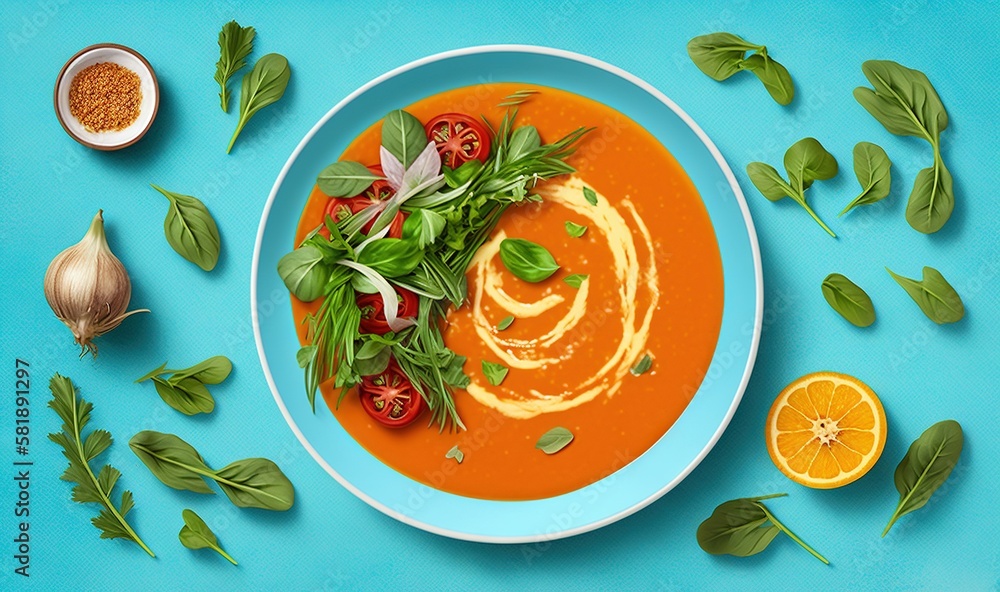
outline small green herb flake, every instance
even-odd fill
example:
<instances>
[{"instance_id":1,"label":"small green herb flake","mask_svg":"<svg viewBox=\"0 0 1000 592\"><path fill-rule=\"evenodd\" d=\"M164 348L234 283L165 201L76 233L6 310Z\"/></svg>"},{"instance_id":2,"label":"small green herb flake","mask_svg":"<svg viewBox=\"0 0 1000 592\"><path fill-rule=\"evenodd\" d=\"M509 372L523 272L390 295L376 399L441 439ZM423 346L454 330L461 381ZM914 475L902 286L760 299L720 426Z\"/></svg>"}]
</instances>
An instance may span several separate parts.
<instances>
[{"instance_id":1,"label":"small green herb flake","mask_svg":"<svg viewBox=\"0 0 1000 592\"><path fill-rule=\"evenodd\" d=\"M486 360L482 360L482 370L489 383L494 386L498 386L502 383L509 371L509 369L501 364L490 362Z\"/></svg>"},{"instance_id":2,"label":"small green herb flake","mask_svg":"<svg viewBox=\"0 0 1000 592\"><path fill-rule=\"evenodd\" d=\"M596 206L598 202L597 195L594 190L588 187L583 187L583 194L587 202L592 206Z\"/></svg>"},{"instance_id":3,"label":"small green herb flake","mask_svg":"<svg viewBox=\"0 0 1000 592\"><path fill-rule=\"evenodd\" d=\"M502 331L510 327L515 320L513 316L507 316L502 319L496 326L497 331Z\"/></svg>"},{"instance_id":4,"label":"small green herb flake","mask_svg":"<svg viewBox=\"0 0 1000 592\"><path fill-rule=\"evenodd\" d=\"M571 221L565 221L565 228L568 235L574 238L578 238L583 236L587 232L588 227L584 225L577 224Z\"/></svg>"},{"instance_id":5,"label":"small green herb flake","mask_svg":"<svg viewBox=\"0 0 1000 592\"><path fill-rule=\"evenodd\" d=\"M571 431L563 427L555 427L543 434L537 442L535 448L540 450L549 455L557 453L573 441L574 437Z\"/></svg>"},{"instance_id":6,"label":"small green herb flake","mask_svg":"<svg viewBox=\"0 0 1000 592\"><path fill-rule=\"evenodd\" d=\"M645 354L630 370L630 373L635 376L638 376L650 370L652 363L652 359L649 354Z\"/></svg>"},{"instance_id":7,"label":"small green herb flake","mask_svg":"<svg viewBox=\"0 0 1000 592\"><path fill-rule=\"evenodd\" d=\"M573 288L578 289L582 286L583 282L587 280L589 276L585 274L573 274L564 278L563 281L568 285Z\"/></svg>"},{"instance_id":8,"label":"small green herb flake","mask_svg":"<svg viewBox=\"0 0 1000 592\"><path fill-rule=\"evenodd\" d=\"M458 464L462 463L464 459L464 453L460 449L457 444L446 453L445 458L448 459L455 459Z\"/></svg>"}]
</instances>

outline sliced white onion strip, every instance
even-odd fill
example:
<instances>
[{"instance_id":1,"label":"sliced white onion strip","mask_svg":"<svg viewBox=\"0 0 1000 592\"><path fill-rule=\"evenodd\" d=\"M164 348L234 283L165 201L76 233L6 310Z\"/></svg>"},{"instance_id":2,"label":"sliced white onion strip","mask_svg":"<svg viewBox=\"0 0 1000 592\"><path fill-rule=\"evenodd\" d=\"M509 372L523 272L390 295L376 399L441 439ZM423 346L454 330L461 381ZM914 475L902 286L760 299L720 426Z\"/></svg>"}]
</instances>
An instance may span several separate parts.
<instances>
[{"instance_id":1,"label":"sliced white onion strip","mask_svg":"<svg viewBox=\"0 0 1000 592\"><path fill-rule=\"evenodd\" d=\"M369 267L351 260L341 259L337 263L356 270L366 277L378 290L383 300L384 312L388 326L392 331L397 332L415 324L414 319L398 317L399 305L399 300L396 292L384 277L373 269Z\"/></svg>"}]
</instances>

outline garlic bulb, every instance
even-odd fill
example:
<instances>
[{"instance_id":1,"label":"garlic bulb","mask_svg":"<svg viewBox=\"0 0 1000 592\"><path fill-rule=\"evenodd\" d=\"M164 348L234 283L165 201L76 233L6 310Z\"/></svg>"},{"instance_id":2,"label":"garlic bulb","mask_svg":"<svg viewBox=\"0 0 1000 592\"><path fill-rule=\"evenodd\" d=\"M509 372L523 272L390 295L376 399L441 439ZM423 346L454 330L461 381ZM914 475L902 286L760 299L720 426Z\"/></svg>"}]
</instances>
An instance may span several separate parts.
<instances>
[{"instance_id":1,"label":"garlic bulb","mask_svg":"<svg viewBox=\"0 0 1000 592\"><path fill-rule=\"evenodd\" d=\"M89 350L95 357L98 349L93 343L93 339L116 328L126 317L138 312L150 312L145 309L126 312L131 297L131 282L123 264L111 251L107 242L104 229L102 210L98 210L85 237L80 242L57 255L50 264L43 279L46 299L57 317L73 331L76 343L81 346L81 357Z\"/></svg>"}]
</instances>

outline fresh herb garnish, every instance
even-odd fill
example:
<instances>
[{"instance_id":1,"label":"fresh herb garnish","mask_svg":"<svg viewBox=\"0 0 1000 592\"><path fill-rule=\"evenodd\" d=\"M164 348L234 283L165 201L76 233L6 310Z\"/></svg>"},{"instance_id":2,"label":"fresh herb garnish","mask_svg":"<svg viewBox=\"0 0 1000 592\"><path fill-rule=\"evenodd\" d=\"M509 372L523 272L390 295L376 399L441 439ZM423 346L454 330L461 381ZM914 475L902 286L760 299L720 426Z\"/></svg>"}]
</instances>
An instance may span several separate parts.
<instances>
[{"instance_id":1,"label":"fresh herb garnish","mask_svg":"<svg viewBox=\"0 0 1000 592\"><path fill-rule=\"evenodd\" d=\"M963 433L960 424L953 420L945 420L932 425L917 440L912 443L906 455L897 466L894 477L896 487L900 495L899 503L882 535L884 537L900 517L924 506L933 494L946 480L958 462L963 445Z\"/></svg>"},{"instance_id":2,"label":"fresh herb garnish","mask_svg":"<svg viewBox=\"0 0 1000 592\"><path fill-rule=\"evenodd\" d=\"M578 289L582 286L583 282L587 280L589 276L586 274L572 274L563 278L563 282L570 286L570 287Z\"/></svg>"},{"instance_id":3,"label":"fresh herb garnish","mask_svg":"<svg viewBox=\"0 0 1000 592\"><path fill-rule=\"evenodd\" d=\"M166 485L175 489L193 491L199 493L214 494L203 479L209 479L216 482L234 505L280 511L288 510L294 502L294 490L291 483L276 464L269 460L261 458L252 458L235 461L217 471L209 468L200 455L191 445L174 435L151 431L140 431L130 440L129 445L132 450L157 478Z\"/></svg>"},{"instance_id":4,"label":"fresh herb garnish","mask_svg":"<svg viewBox=\"0 0 1000 592\"><path fill-rule=\"evenodd\" d=\"M331 197L354 197L361 193L375 181L384 178L376 174L360 163L349 161L338 161L328 166L318 175L317 184L322 192Z\"/></svg>"},{"instance_id":5,"label":"fresh herb garnish","mask_svg":"<svg viewBox=\"0 0 1000 592\"><path fill-rule=\"evenodd\" d=\"M523 90L520 90L506 96L498 105L500 107L508 107L520 105L527 101L532 95L536 94L540 91L534 90L527 89Z\"/></svg>"},{"instance_id":6,"label":"fresh herb garnish","mask_svg":"<svg viewBox=\"0 0 1000 592\"><path fill-rule=\"evenodd\" d=\"M591 205L596 206L598 202L597 194L592 188L588 187L584 187L582 191L586 201Z\"/></svg>"},{"instance_id":7,"label":"fresh herb garnish","mask_svg":"<svg viewBox=\"0 0 1000 592\"><path fill-rule=\"evenodd\" d=\"M261 57L254 66L252 70L244 76L241 91L240 118L236 129L227 148L227 154L230 152L237 138L248 121L261 109L278 101L283 95L287 87L290 77L290 69L286 58L280 54L272 53Z\"/></svg>"},{"instance_id":8,"label":"fresh herb garnish","mask_svg":"<svg viewBox=\"0 0 1000 592\"><path fill-rule=\"evenodd\" d=\"M122 494L120 505L116 508L111 498L114 487L121 475L120 471L109 465L104 465L96 476L89 464L112 444L112 435L104 430L93 430L86 438L82 438L82 431L89 422L93 405L77 395L75 387L69 378L55 374L49 383L53 398L47 405L56 412L63 421L62 432L49 433L49 439L62 447L64 456L69 460L69 466L60 479L78 484L73 489L72 500L79 503L100 503L104 508L90 522L101 531L101 538L123 538L136 543L151 556L156 556L139 537L124 518L135 505L131 491L125 490Z\"/></svg>"},{"instance_id":9,"label":"fresh herb garnish","mask_svg":"<svg viewBox=\"0 0 1000 592\"><path fill-rule=\"evenodd\" d=\"M722 81L742 70L747 70L755 74L761 81L773 99L781 105L788 105L794 97L794 86L787 69L768 55L766 46L753 44L731 33L718 32L692 38L687 45L687 51L695 65L705 74L717 81ZM747 51L755 52L749 56L745 57Z\"/></svg>"},{"instance_id":10,"label":"fresh herb garnish","mask_svg":"<svg viewBox=\"0 0 1000 592\"><path fill-rule=\"evenodd\" d=\"M195 550L205 548L209 548L215 551L234 565L238 565L237 561L224 551L219 544L216 536L203 519L190 509L184 509L181 514L185 524L181 529L178 535L180 541L184 547Z\"/></svg>"},{"instance_id":11,"label":"fresh herb garnish","mask_svg":"<svg viewBox=\"0 0 1000 592\"><path fill-rule=\"evenodd\" d=\"M251 52L255 35L254 27L242 27L234 20L223 25L218 38L218 44L220 48L220 57L214 79L219 84L221 105L223 112L228 112L228 91L227 84L230 77L246 65L245 59Z\"/></svg>"},{"instance_id":12,"label":"fresh herb garnish","mask_svg":"<svg viewBox=\"0 0 1000 592\"><path fill-rule=\"evenodd\" d=\"M799 538L778 520L761 502L765 500L786 496L785 492L752 498L741 498L725 502L716 507L711 516L701 523L697 530L697 539L700 547L709 554L718 555L726 554L741 557L754 555L764 550L780 532L784 532L800 546L825 564L829 565L829 561Z\"/></svg>"},{"instance_id":13,"label":"fresh herb garnish","mask_svg":"<svg viewBox=\"0 0 1000 592\"><path fill-rule=\"evenodd\" d=\"M317 311L305 317L308 343L295 356L305 373L305 388L312 406L320 383L333 378L333 385L343 394L359 383L369 361L356 355L373 338L386 339L392 356L431 409L431 423L462 428L451 390L468 386L470 378L463 373L464 359L445 346L440 327L449 306L462 306L467 296L465 273L476 252L488 239L508 206L542 199L531 192L535 182L575 171L566 161L587 129L579 129L547 145L530 126L515 127L516 111L507 112L494 132L493 149L486 163L468 162L453 171L442 167L439 153L416 118L406 112L393 112L383 121L381 162L387 181L396 193L388 199L339 221L327 218L322 226L329 231L329 239L314 230L296 250L279 261L279 273L292 294L304 301L323 299ZM392 334L381 337L359 331L361 313L356 303L356 289L380 292ZM419 312L414 319L397 319L398 302L393 285L404 288L419 295ZM409 213L400 238L379 238L400 209ZM361 231L371 221L371 231Z\"/></svg>"},{"instance_id":14,"label":"fresh herb garnish","mask_svg":"<svg viewBox=\"0 0 1000 592\"><path fill-rule=\"evenodd\" d=\"M568 235L574 238L578 238L583 236L586 232L588 228L586 225L581 225L570 221L565 221L565 228Z\"/></svg>"},{"instance_id":15,"label":"fresh herb garnish","mask_svg":"<svg viewBox=\"0 0 1000 592\"><path fill-rule=\"evenodd\" d=\"M847 321L858 327L868 327L875 321L875 311L871 299L865 291L842 274L832 273L825 278L822 283L822 293L829 305Z\"/></svg>"},{"instance_id":16,"label":"fresh herb garnish","mask_svg":"<svg viewBox=\"0 0 1000 592\"><path fill-rule=\"evenodd\" d=\"M505 317L497 324L496 329L499 331L503 331L511 326L515 319L513 316L509 315Z\"/></svg>"},{"instance_id":17,"label":"fresh herb garnish","mask_svg":"<svg viewBox=\"0 0 1000 592\"><path fill-rule=\"evenodd\" d=\"M650 370L652 365L652 359L649 354L645 354L630 370L630 373L634 376L638 376Z\"/></svg>"},{"instance_id":18,"label":"fresh herb garnish","mask_svg":"<svg viewBox=\"0 0 1000 592\"><path fill-rule=\"evenodd\" d=\"M482 360L482 370L489 383L494 386L498 386L502 383L509 371L509 368L500 364L491 362L486 360Z\"/></svg>"},{"instance_id":19,"label":"fresh herb garnish","mask_svg":"<svg viewBox=\"0 0 1000 592\"><path fill-rule=\"evenodd\" d=\"M217 264L221 248L221 241L216 223L206 206L197 198L172 192L153 184L152 187L166 197L171 203L164 224L164 230L167 241L178 254L206 271L211 271Z\"/></svg>"},{"instance_id":20,"label":"fresh herb garnish","mask_svg":"<svg viewBox=\"0 0 1000 592\"><path fill-rule=\"evenodd\" d=\"M460 449L457 444L446 452L445 459L455 459L458 464L462 463L464 459L464 453Z\"/></svg>"},{"instance_id":21,"label":"fresh herb garnish","mask_svg":"<svg viewBox=\"0 0 1000 592\"><path fill-rule=\"evenodd\" d=\"M215 356L189 368L177 370L167 369L165 364L136 380L136 384L152 379L157 392L168 405L186 415L193 415L199 413L210 413L214 408L214 399L205 384L218 384L227 378L233 368L230 360L224 356ZM172 376L165 377L168 373Z\"/></svg>"},{"instance_id":22,"label":"fresh herb garnish","mask_svg":"<svg viewBox=\"0 0 1000 592\"><path fill-rule=\"evenodd\" d=\"M956 290L949 284L938 270L924 266L921 282L916 280L897 275L888 268L885 269L897 283L902 286L927 317L938 324L954 323L964 317L964 306L960 297Z\"/></svg>"},{"instance_id":23,"label":"fresh herb garnish","mask_svg":"<svg viewBox=\"0 0 1000 592\"><path fill-rule=\"evenodd\" d=\"M784 163L789 179L787 183L772 166L761 162L752 162L747 167L748 176L759 191L769 200L777 201L787 196L797 203L831 236L836 237L832 230L820 219L806 202L805 190L809 188L815 180L828 180L837 174L838 166L834 157L814 138L805 138L792 145L784 154Z\"/></svg>"},{"instance_id":24,"label":"fresh herb garnish","mask_svg":"<svg viewBox=\"0 0 1000 592\"><path fill-rule=\"evenodd\" d=\"M541 436L534 447L549 455L557 453L571 443L574 437L571 431L563 427L554 427Z\"/></svg>"},{"instance_id":25,"label":"fresh herb garnish","mask_svg":"<svg viewBox=\"0 0 1000 592\"><path fill-rule=\"evenodd\" d=\"M940 133L948 127L948 115L935 89L925 74L891 61L872 60L863 63L862 70L874 88L859 87L854 90L855 99L891 133L922 138L930 144L933 150L933 165L918 172L906 208L906 218L911 227L925 234L936 232L947 222L954 208L953 180L941 157Z\"/></svg>"},{"instance_id":26,"label":"fresh herb garnish","mask_svg":"<svg viewBox=\"0 0 1000 592\"><path fill-rule=\"evenodd\" d=\"M880 146L867 142L859 142L854 148L853 152L854 166L855 173L862 188L862 192L853 200L849 203L839 215L841 216L857 206L875 203L889 195L891 183L891 162L884 150Z\"/></svg>"},{"instance_id":27,"label":"fresh herb garnish","mask_svg":"<svg viewBox=\"0 0 1000 592\"><path fill-rule=\"evenodd\" d=\"M517 277L528 282L535 283L545 280L553 274L560 268L549 251L536 243L524 239L514 238L506 238L500 242L499 252L501 260L506 268Z\"/></svg>"}]
</instances>

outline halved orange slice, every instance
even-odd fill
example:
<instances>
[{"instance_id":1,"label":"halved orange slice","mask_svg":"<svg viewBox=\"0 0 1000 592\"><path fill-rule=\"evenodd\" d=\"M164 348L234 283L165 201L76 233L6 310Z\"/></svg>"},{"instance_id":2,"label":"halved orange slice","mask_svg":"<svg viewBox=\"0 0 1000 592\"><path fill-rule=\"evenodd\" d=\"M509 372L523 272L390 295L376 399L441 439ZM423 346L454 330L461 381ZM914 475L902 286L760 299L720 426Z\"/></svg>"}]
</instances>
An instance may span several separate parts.
<instances>
[{"instance_id":1,"label":"halved orange slice","mask_svg":"<svg viewBox=\"0 0 1000 592\"><path fill-rule=\"evenodd\" d=\"M852 376L830 372L821 372L806 375L792 382L777 397L768 415L765 432L768 451L774 464L790 479L808 487L825 489L839 487L857 480L870 470L882 453L887 435L886 418L882 404L870 387Z\"/></svg>"}]
</instances>

